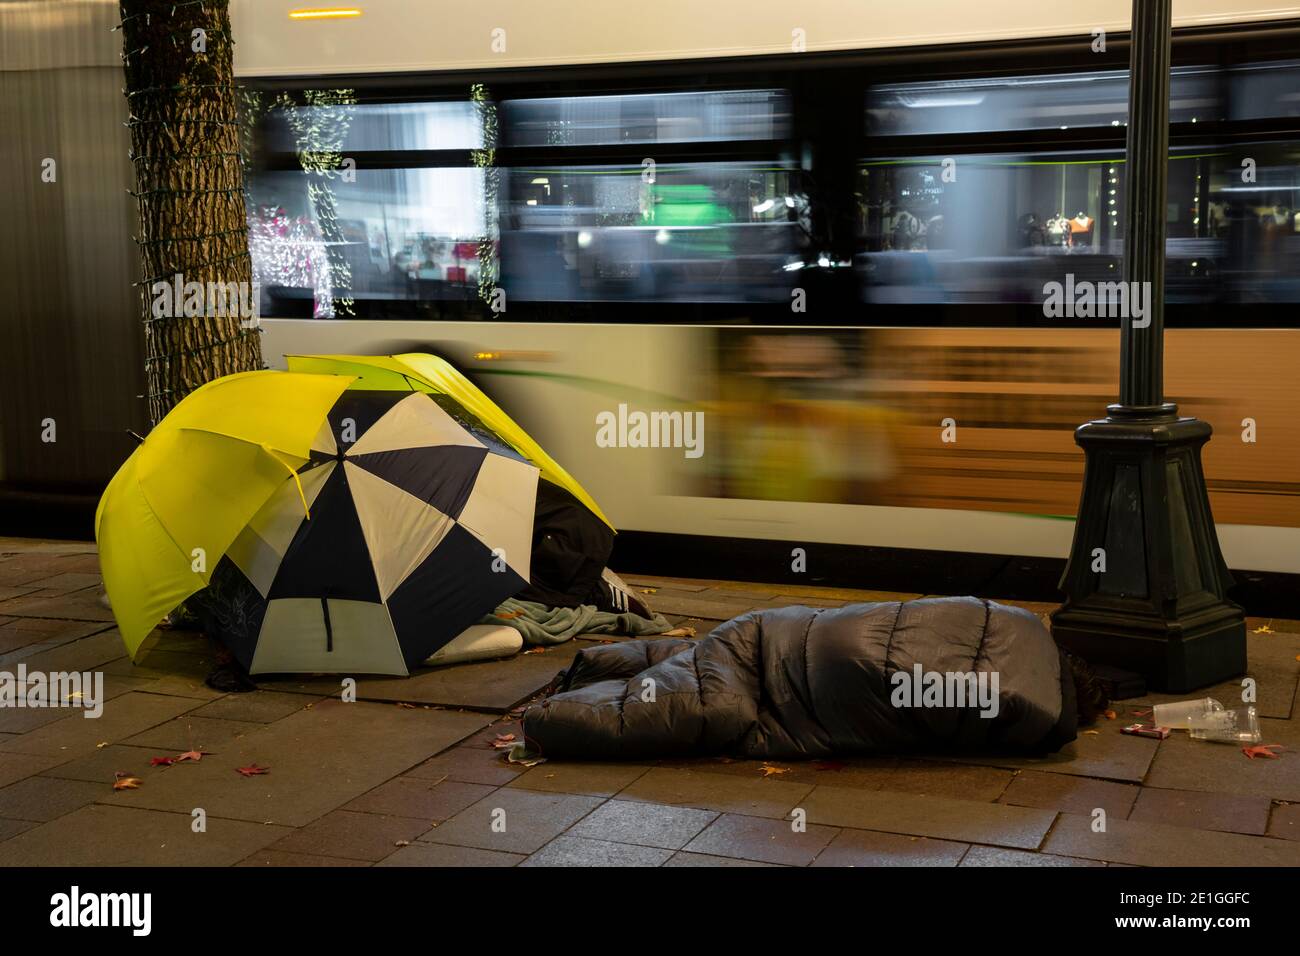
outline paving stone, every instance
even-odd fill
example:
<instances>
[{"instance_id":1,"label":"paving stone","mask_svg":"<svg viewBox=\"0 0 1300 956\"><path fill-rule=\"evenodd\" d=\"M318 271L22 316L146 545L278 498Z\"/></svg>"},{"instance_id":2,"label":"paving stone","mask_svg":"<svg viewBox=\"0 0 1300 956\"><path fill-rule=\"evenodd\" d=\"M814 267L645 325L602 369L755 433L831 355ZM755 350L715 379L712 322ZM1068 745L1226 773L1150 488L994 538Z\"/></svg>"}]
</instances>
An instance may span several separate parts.
<instances>
[{"instance_id":1,"label":"paving stone","mask_svg":"<svg viewBox=\"0 0 1300 956\"><path fill-rule=\"evenodd\" d=\"M58 710L68 716L29 732L6 746L15 752L63 755L69 760L94 750L99 743L120 742L168 720L196 706L196 702L190 699L137 692L131 692L104 702L100 718L86 718L80 710Z\"/></svg>"},{"instance_id":2,"label":"paving stone","mask_svg":"<svg viewBox=\"0 0 1300 956\"><path fill-rule=\"evenodd\" d=\"M468 847L417 842L402 848L376 865L382 867L509 867L517 865L527 858L523 855Z\"/></svg>"},{"instance_id":3,"label":"paving stone","mask_svg":"<svg viewBox=\"0 0 1300 956\"><path fill-rule=\"evenodd\" d=\"M0 789L0 817L41 822L53 820L95 801L111 789L111 784L102 784L40 776L32 776Z\"/></svg>"},{"instance_id":4,"label":"paving stone","mask_svg":"<svg viewBox=\"0 0 1300 956\"><path fill-rule=\"evenodd\" d=\"M495 743L499 737L514 734L513 740L517 741L522 740L522 723L519 719L509 720L496 718L492 723L477 733L467 738L462 742L462 746L490 749L499 755L500 751L495 747Z\"/></svg>"},{"instance_id":5,"label":"paving stone","mask_svg":"<svg viewBox=\"0 0 1300 956\"><path fill-rule=\"evenodd\" d=\"M567 668L580 647L591 646L591 642L574 640L547 649L545 653L517 655L510 659L460 664L422 670L408 678L358 678L356 691L359 700L414 703L451 707L467 707L490 712L505 712L547 686L558 671ZM338 696L341 678L330 677L305 681L289 679L258 679L258 686L263 690Z\"/></svg>"},{"instance_id":6,"label":"paving stone","mask_svg":"<svg viewBox=\"0 0 1300 956\"><path fill-rule=\"evenodd\" d=\"M114 618L111 611L99 602L97 593L85 592L69 595L58 592L37 591L0 602L0 613L17 616L41 617L74 620L112 622Z\"/></svg>"},{"instance_id":7,"label":"paving stone","mask_svg":"<svg viewBox=\"0 0 1300 956\"><path fill-rule=\"evenodd\" d=\"M302 826L397 775L473 732L487 720L480 715L405 709L386 705L328 700L229 742L220 753L185 768L186 774L165 774L132 794L136 805L184 813L199 805L228 818ZM271 769L266 775L245 778L234 770L254 763ZM119 803L120 794L108 799Z\"/></svg>"},{"instance_id":8,"label":"paving stone","mask_svg":"<svg viewBox=\"0 0 1300 956\"><path fill-rule=\"evenodd\" d=\"M1044 853L1033 853L1024 851L980 846L972 847L960 863L960 867L1020 867L1027 866L1050 867L1096 867L1106 865L1098 861L1067 857Z\"/></svg>"},{"instance_id":9,"label":"paving stone","mask_svg":"<svg viewBox=\"0 0 1300 956\"><path fill-rule=\"evenodd\" d=\"M365 812L417 818L429 821L444 821L494 791L491 786L451 781L432 781L403 776L389 781L348 803L343 809Z\"/></svg>"},{"instance_id":10,"label":"paving stone","mask_svg":"<svg viewBox=\"0 0 1300 956\"><path fill-rule=\"evenodd\" d=\"M1141 783L1150 767L1160 741L1120 733L1121 721L1104 721L1095 728L1097 734L1084 734L1057 753L1039 757L1025 757L1009 755L929 755L930 759L1016 769L1068 774L1137 783Z\"/></svg>"},{"instance_id":11,"label":"paving stone","mask_svg":"<svg viewBox=\"0 0 1300 956\"><path fill-rule=\"evenodd\" d=\"M509 786L531 790L604 796L611 796L628 786L650 769L647 765L612 763L548 762L530 769L512 781Z\"/></svg>"},{"instance_id":12,"label":"paving stone","mask_svg":"<svg viewBox=\"0 0 1300 956\"><path fill-rule=\"evenodd\" d=\"M524 867L545 866L571 866L654 867L662 865L673 853L669 850L651 847L630 845L563 835L552 841L519 865Z\"/></svg>"},{"instance_id":13,"label":"paving stone","mask_svg":"<svg viewBox=\"0 0 1300 956\"><path fill-rule=\"evenodd\" d=\"M683 807L675 807L611 799L597 808L567 831L572 836L619 843L658 847L673 850L682 848L718 816L717 812Z\"/></svg>"},{"instance_id":14,"label":"paving stone","mask_svg":"<svg viewBox=\"0 0 1300 956\"><path fill-rule=\"evenodd\" d=\"M268 849L293 853L338 857L376 862L390 855L399 843L412 841L429 827L427 821L413 818L340 810L336 810L291 833L272 845Z\"/></svg>"},{"instance_id":15,"label":"paving stone","mask_svg":"<svg viewBox=\"0 0 1300 956\"><path fill-rule=\"evenodd\" d=\"M191 813L170 813L93 803L58 819L22 833L3 844L4 864L13 866L230 866L290 832L286 828L224 819L210 814L205 833L193 833Z\"/></svg>"},{"instance_id":16,"label":"paving stone","mask_svg":"<svg viewBox=\"0 0 1300 956\"><path fill-rule=\"evenodd\" d=\"M421 840L425 842L462 845L525 854L534 853L600 804L602 799L594 797L545 793L507 788L501 788L437 827L422 835Z\"/></svg>"},{"instance_id":17,"label":"paving stone","mask_svg":"<svg viewBox=\"0 0 1300 956\"><path fill-rule=\"evenodd\" d=\"M1261 834L1266 833L1272 801L1265 797L1191 791L1181 791L1147 787L1142 790L1128 819L1133 821L1157 823L1189 828Z\"/></svg>"},{"instance_id":18,"label":"paving stone","mask_svg":"<svg viewBox=\"0 0 1300 956\"><path fill-rule=\"evenodd\" d=\"M75 640L65 642L24 659L28 672L38 671L51 672L94 671L102 668L108 662L124 658L127 650L117 629L109 629ZM18 673L15 664L0 665L0 672L14 674Z\"/></svg>"},{"instance_id":19,"label":"paving stone","mask_svg":"<svg viewBox=\"0 0 1300 956\"><path fill-rule=\"evenodd\" d=\"M71 710L60 708L2 708L0 712L0 730L12 736L11 740L6 742L3 749L8 750L13 742L22 738L22 736L36 729L67 718Z\"/></svg>"},{"instance_id":20,"label":"paving stone","mask_svg":"<svg viewBox=\"0 0 1300 956\"><path fill-rule=\"evenodd\" d=\"M836 828L808 823L805 829L796 831L791 822L727 813L710 824L684 848L688 851L727 857L734 857L790 866L808 866L839 833Z\"/></svg>"},{"instance_id":21,"label":"paving stone","mask_svg":"<svg viewBox=\"0 0 1300 956\"><path fill-rule=\"evenodd\" d=\"M527 770L520 765L507 763L503 752L478 747L461 745L427 760L406 773L407 777L436 780L443 779L461 782L499 786L507 784Z\"/></svg>"},{"instance_id":22,"label":"paving stone","mask_svg":"<svg viewBox=\"0 0 1300 956\"><path fill-rule=\"evenodd\" d=\"M18 754L5 752L0 754L0 787L5 787L16 782L38 774L67 760L66 755Z\"/></svg>"},{"instance_id":23,"label":"paving stone","mask_svg":"<svg viewBox=\"0 0 1300 956\"><path fill-rule=\"evenodd\" d=\"M1004 793L1014 776L1013 771L985 766L974 766L925 761L904 761L883 780L881 789L897 792L924 794L974 800L995 801ZM827 783L839 786L839 780L827 779Z\"/></svg>"},{"instance_id":24,"label":"paving stone","mask_svg":"<svg viewBox=\"0 0 1300 956\"><path fill-rule=\"evenodd\" d=\"M748 597L738 594L735 599L711 598L703 594L670 594L664 590L650 596L655 611L659 613L670 613L717 620L728 620L753 610L768 609L778 606L771 602ZM4 606L0 603L0 612ZM18 601L26 600L20 597Z\"/></svg>"},{"instance_id":25,"label":"paving stone","mask_svg":"<svg viewBox=\"0 0 1300 956\"><path fill-rule=\"evenodd\" d=\"M124 740L125 744L156 749L156 755L176 754L196 749L216 752L229 741L254 731L261 730L265 725L261 723L205 718L188 713Z\"/></svg>"},{"instance_id":26,"label":"paving stone","mask_svg":"<svg viewBox=\"0 0 1300 956\"><path fill-rule=\"evenodd\" d=\"M0 843L38 825L31 821L0 819Z\"/></svg>"},{"instance_id":27,"label":"paving stone","mask_svg":"<svg viewBox=\"0 0 1300 956\"><path fill-rule=\"evenodd\" d=\"M1146 866L1300 866L1300 843L1280 839L1123 820L1110 820L1104 833L1093 832L1090 817L1063 813L1043 847L1044 851L1054 854Z\"/></svg>"},{"instance_id":28,"label":"paving stone","mask_svg":"<svg viewBox=\"0 0 1300 956\"><path fill-rule=\"evenodd\" d=\"M103 584L101 576L97 573L65 571L33 583L35 586L48 592L59 592L70 593L93 587L99 587Z\"/></svg>"},{"instance_id":29,"label":"paving stone","mask_svg":"<svg viewBox=\"0 0 1300 956\"><path fill-rule=\"evenodd\" d=\"M1300 804L1290 804L1282 803L1274 806L1266 835L1291 840L1300 841Z\"/></svg>"},{"instance_id":30,"label":"paving stone","mask_svg":"<svg viewBox=\"0 0 1300 956\"><path fill-rule=\"evenodd\" d=\"M753 860L749 860L678 851L663 866L668 867L768 867L777 865Z\"/></svg>"},{"instance_id":31,"label":"paving stone","mask_svg":"<svg viewBox=\"0 0 1300 956\"><path fill-rule=\"evenodd\" d=\"M1175 790L1193 790L1259 796L1291 802L1300 802L1300 734L1300 721L1260 719L1263 743L1277 743L1287 748L1278 759L1247 759L1238 746L1193 740L1184 733L1175 733L1162 742L1145 782L1147 786Z\"/></svg>"},{"instance_id":32,"label":"paving stone","mask_svg":"<svg viewBox=\"0 0 1300 956\"><path fill-rule=\"evenodd\" d=\"M105 625L92 623L67 621L52 621L47 619L13 618L6 623L0 626L0 653L7 654L21 648L29 648L35 645L44 645L45 649L83 637L102 629ZM39 628L22 626L33 623L59 625L54 628L43 627Z\"/></svg>"},{"instance_id":33,"label":"paving stone","mask_svg":"<svg viewBox=\"0 0 1300 956\"><path fill-rule=\"evenodd\" d=\"M41 772L41 776L110 784L114 782L118 771L140 778L147 785L154 774L166 772L169 768L150 766L150 760L155 757L172 755L159 753L156 749L115 744L99 748L81 757L60 763Z\"/></svg>"},{"instance_id":34,"label":"paving stone","mask_svg":"<svg viewBox=\"0 0 1300 956\"><path fill-rule=\"evenodd\" d=\"M813 788L808 784L787 783L771 778L748 779L732 775L654 767L618 794L620 799L705 809L781 819L786 817Z\"/></svg>"},{"instance_id":35,"label":"paving stone","mask_svg":"<svg viewBox=\"0 0 1300 956\"><path fill-rule=\"evenodd\" d=\"M206 701L216 700L224 696L223 692L207 687L205 681L213 666L212 660L199 655L183 652L155 650L133 661L125 657L106 664L102 668L105 674L153 681L151 688L153 692L194 698Z\"/></svg>"},{"instance_id":36,"label":"paving stone","mask_svg":"<svg viewBox=\"0 0 1300 956\"><path fill-rule=\"evenodd\" d=\"M810 823L932 837L963 842L978 842L1024 849L1037 849L1056 815L1050 811L932 796L818 786L801 802Z\"/></svg>"},{"instance_id":37,"label":"paving stone","mask_svg":"<svg viewBox=\"0 0 1300 956\"><path fill-rule=\"evenodd\" d=\"M302 709L308 705L324 698L306 698L300 694L256 690L248 692L227 694L193 711L195 717L200 717L251 722L271 723Z\"/></svg>"},{"instance_id":38,"label":"paving stone","mask_svg":"<svg viewBox=\"0 0 1300 956\"><path fill-rule=\"evenodd\" d=\"M263 849L237 864L236 867L308 867L312 868L323 867L365 867L371 865L368 861L335 857L287 852L270 849Z\"/></svg>"},{"instance_id":39,"label":"paving stone","mask_svg":"<svg viewBox=\"0 0 1300 956\"><path fill-rule=\"evenodd\" d=\"M934 866L939 868L956 866L969 846L965 843L888 833L859 830L842 830L817 857L812 866L819 867Z\"/></svg>"},{"instance_id":40,"label":"paving stone","mask_svg":"<svg viewBox=\"0 0 1300 956\"><path fill-rule=\"evenodd\" d=\"M694 592L702 592L709 589L706 585L690 583L684 580L678 581L671 581L666 579L649 577L620 575L626 583L638 589L645 588L651 588L657 590L666 588L677 591ZM647 595L649 599L653 601L654 595Z\"/></svg>"},{"instance_id":41,"label":"paving stone","mask_svg":"<svg viewBox=\"0 0 1300 956\"><path fill-rule=\"evenodd\" d=\"M1127 819L1140 790L1139 786L1064 774L1023 771L1014 778L999 802L1013 805L1088 814L1097 808L1103 808L1109 818Z\"/></svg>"}]
</instances>

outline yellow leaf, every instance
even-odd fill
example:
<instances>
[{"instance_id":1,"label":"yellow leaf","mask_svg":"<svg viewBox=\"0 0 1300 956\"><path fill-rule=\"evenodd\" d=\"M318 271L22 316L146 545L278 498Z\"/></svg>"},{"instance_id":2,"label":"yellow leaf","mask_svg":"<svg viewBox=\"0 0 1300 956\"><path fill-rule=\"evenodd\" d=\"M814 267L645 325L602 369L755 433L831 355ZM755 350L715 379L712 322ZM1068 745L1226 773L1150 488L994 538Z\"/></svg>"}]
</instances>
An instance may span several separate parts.
<instances>
[{"instance_id":1,"label":"yellow leaf","mask_svg":"<svg viewBox=\"0 0 1300 956\"><path fill-rule=\"evenodd\" d=\"M765 763L759 768L765 777L788 773L791 771L787 768L782 768L770 765Z\"/></svg>"}]
</instances>

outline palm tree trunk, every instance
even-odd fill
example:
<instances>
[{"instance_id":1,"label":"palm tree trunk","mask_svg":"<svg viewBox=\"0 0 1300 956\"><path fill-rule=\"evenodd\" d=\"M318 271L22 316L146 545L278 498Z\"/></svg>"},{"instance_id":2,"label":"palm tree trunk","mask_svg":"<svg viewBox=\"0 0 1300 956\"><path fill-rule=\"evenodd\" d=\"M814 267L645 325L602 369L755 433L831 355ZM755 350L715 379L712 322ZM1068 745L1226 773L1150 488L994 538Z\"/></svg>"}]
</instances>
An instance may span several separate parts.
<instances>
[{"instance_id":1,"label":"palm tree trunk","mask_svg":"<svg viewBox=\"0 0 1300 956\"><path fill-rule=\"evenodd\" d=\"M142 266L141 297L145 333L148 412L153 425L191 390L219 376L263 368L259 331L247 315L209 291L236 283L247 297L253 295L229 17L227 0L121 0L124 68L140 230L137 239ZM172 287L197 282L204 291L202 311L187 307Z\"/></svg>"}]
</instances>

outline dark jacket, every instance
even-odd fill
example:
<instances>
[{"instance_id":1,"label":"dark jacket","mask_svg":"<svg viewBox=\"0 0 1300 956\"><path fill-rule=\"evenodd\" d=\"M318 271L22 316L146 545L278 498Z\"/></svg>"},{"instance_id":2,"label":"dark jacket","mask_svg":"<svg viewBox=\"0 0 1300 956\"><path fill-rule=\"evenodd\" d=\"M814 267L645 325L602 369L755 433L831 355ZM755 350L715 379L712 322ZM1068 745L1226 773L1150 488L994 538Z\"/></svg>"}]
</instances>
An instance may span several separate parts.
<instances>
[{"instance_id":1,"label":"dark jacket","mask_svg":"<svg viewBox=\"0 0 1300 956\"><path fill-rule=\"evenodd\" d=\"M528 708L523 719L527 744L547 757L605 759L727 754L755 758L804 758L917 751L1003 751L1036 753L1056 750L1076 737L1076 702L1069 667L1041 621L1028 611L971 597L851 605L834 609L793 607L749 613L723 624L702 640L634 640L582 650L564 675L557 694ZM923 686L935 686L930 671L954 689L982 681L989 706L959 705L954 693L926 699ZM917 690L916 700L906 700L906 690Z\"/></svg>"}]
</instances>

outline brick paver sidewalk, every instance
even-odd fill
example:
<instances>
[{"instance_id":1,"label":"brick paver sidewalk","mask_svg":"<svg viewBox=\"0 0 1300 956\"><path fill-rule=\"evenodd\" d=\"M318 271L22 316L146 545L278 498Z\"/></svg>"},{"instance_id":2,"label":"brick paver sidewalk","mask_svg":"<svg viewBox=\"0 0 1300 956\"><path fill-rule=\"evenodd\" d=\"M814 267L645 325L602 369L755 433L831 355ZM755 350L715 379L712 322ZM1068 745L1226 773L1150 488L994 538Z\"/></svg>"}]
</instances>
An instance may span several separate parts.
<instances>
[{"instance_id":1,"label":"brick paver sidewalk","mask_svg":"<svg viewBox=\"0 0 1300 956\"><path fill-rule=\"evenodd\" d=\"M517 708L543 688L587 641L578 641L504 661L427 670L406 679L361 679L356 703L342 703L338 678L267 681L250 694L220 694L204 686L211 650L200 634L163 630L133 665L99 597L94 545L0 538L0 672L103 671L107 699L102 717L87 720L78 709L0 709L0 864L12 866L93 864L386 866L626 864L631 865L1300 865L1300 725L1295 718L1300 621L1250 620L1250 667L1266 742L1284 746L1279 759L1247 759L1237 747L1196 742L1177 734L1162 742L1120 734L1121 725L1162 697L1120 703L1117 716L1051 759L853 759L824 763L699 760L640 764L549 762L527 769L507 763L493 745L498 735L519 734ZM892 593L628 577L658 610L705 633L716 623L753 608L916 597ZM199 761L151 768L150 759L199 749L211 752ZM1239 681L1205 691L1229 705L1242 698ZM119 772L140 778L136 789L113 790ZM235 771L254 764L271 770L248 778ZM1105 832L1094 829L1097 809L1105 810Z\"/></svg>"}]
</instances>

